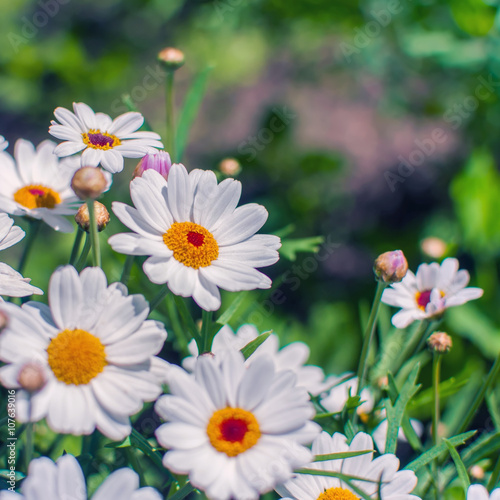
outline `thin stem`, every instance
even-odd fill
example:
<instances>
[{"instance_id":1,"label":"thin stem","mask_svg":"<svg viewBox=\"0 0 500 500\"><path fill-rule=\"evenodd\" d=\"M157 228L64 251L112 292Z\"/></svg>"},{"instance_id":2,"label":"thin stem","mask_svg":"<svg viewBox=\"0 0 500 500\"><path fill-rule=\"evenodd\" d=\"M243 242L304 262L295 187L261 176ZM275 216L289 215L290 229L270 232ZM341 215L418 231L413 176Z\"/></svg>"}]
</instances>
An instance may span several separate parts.
<instances>
[{"instance_id":1,"label":"thin stem","mask_svg":"<svg viewBox=\"0 0 500 500\"><path fill-rule=\"evenodd\" d=\"M201 333L203 345L203 349L202 353L209 352L211 351L212 343L213 339L211 333L213 321L213 311L207 311L203 310L202 315L202 329Z\"/></svg>"},{"instance_id":2,"label":"thin stem","mask_svg":"<svg viewBox=\"0 0 500 500\"><path fill-rule=\"evenodd\" d=\"M23 274L27 261L30 252L32 248L40 229L42 224L41 220L35 219L29 219L29 227L28 234L23 252L21 256L17 271L21 274Z\"/></svg>"},{"instance_id":3,"label":"thin stem","mask_svg":"<svg viewBox=\"0 0 500 500\"><path fill-rule=\"evenodd\" d=\"M186 331L183 329L179 319L175 303L171 294L166 300L167 312L173 332L176 337L180 349L182 353L187 353L189 352L188 348L189 338L187 338Z\"/></svg>"},{"instance_id":4,"label":"thin stem","mask_svg":"<svg viewBox=\"0 0 500 500\"><path fill-rule=\"evenodd\" d=\"M397 372L405 360L412 354L418 352L419 349L416 349L416 344L420 349L423 344L427 338L430 332L434 327L434 322L425 319L421 321L421 322L418 328L412 335L409 340L405 344L401 353L400 353L394 366L392 372L395 373Z\"/></svg>"},{"instance_id":5,"label":"thin stem","mask_svg":"<svg viewBox=\"0 0 500 500\"><path fill-rule=\"evenodd\" d=\"M463 433L468 427L482 403L486 393L493 384L495 380L500 372L500 352L491 368L485 383L482 386L468 412L462 421L462 423L457 432L457 434Z\"/></svg>"},{"instance_id":6,"label":"thin stem","mask_svg":"<svg viewBox=\"0 0 500 500\"><path fill-rule=\"evenodd\" d=\"M500 456L498 459L487 486L488 491L492 491L495 487L500 479Z\"/></svg>"},{"instance_id":7,"label":"thin stem","mask_svg":"<svg viewBox=\"0 0 500 500\"><path fill-rule=\"evenodd\" d=\"M120 280L121 283L127 285L128 281L130 277L130 273L135 260L135 255L127 255L122 272Z\"/></svg>"},{"instance_id":8,"label":"thin stem","mask_svg":"<svg viewBox=\"0 0 500 500\"><path fill-rule=\"evenodd\" d=\"M87 204L89 215L89 220L90 224L89 231L91 241L92 251L92 255L93 265L96 267L101 267L101 260L97 222L95 216L94 204L94 200L88 198Z\"/></svg>"},{"instance_id":9,"label":"thin stem","mask_svg":"<svg viewBox=\"0 0 500 500\"><path fill-rule=\"evenodd\" d=\"M139 475L140 483L141 487L147 486L147 482L146 482L143 469L135 453L133 448L129 446L124 448L125 454L129 463L135 471Z\"/></svg>"},{"instance_id":10,"label":"thin stem","mask_svg":"<svg viewBox=\"0 0 500 500\"><path fill-rule=\"evenodd\" d=\"M170 496L168 500L181 500L186 497L192 492L196 489L188 482L176 492L171 496Z\"/></svg>"},{"instance_id":11,"label":"thin stem","mask_svg":"<svg viewBox=\"0 0 500 500\"><path fill-rule=\"evenodd\" d=\"M160 290L156 296L150 301L150 312L156 309L166 296L168 294L169 290L168 285L165 284Z\"/></svg>"},{"instance_id":12,"label":"thin stem","mask_svg":"<svg viewBox=\"0 0 500 500\"><path fill-rule=\"evenodd\" d=\"M83 268L87 260L89 252L90 252L91 244L91 239L89 233L86 233L86 237L83 250L75 266L75 267L79 272Z\"/></svg>"},{"instance_id":13,"label":"thin stem","mask_svg":"<svg viewBox=\"0 0 500 500\"><path fill-rule=\"evenodd\" d=\"M167 71L166 78L166 125L167 127L166 144L167 151L172 159L173 162L177 161L176 155L175 144L176 139L175 134L174 98L174 71Z\"/></svg>"},{"instance_id":14,"label":"thin stem","mask_svg":"<svg viewBox=\"0 0 500 500\"><path fill-rule=\"evenodd\" d=\"M432 417L432 432L433 444L436 446L438 443L438 429L440 416L439 395L440 372L442 356L439 352L433 352L433 366L432 377L433 389L434 409Z\"/></svg>"},{"instance_id":15,"label":"thin stem","mask_svg":"<svg viewBox=\"0 0 500 500\"><path fill-rule=\"evenodd\" d=\"M199 353L203 352L202 350L201 337L198 328L191 315L182 297L174 295L174 301L181 318L184 325L189 331L191 335L195 340L198 347Z\"/></svg>"},{"instance_id":16,"label":"thin stem","mask_svg":"<svg viewBox=\"0 0 500 500\"><path fill-rule=\"evenodd\" d=\"M369 348L372 341L376 325L376 321L383 292L387 284L379 280L377 287L370 314L364 335L364 339L362 348L357 376L358 376L358 383L355 396L359 394L363 388L367 369L367 360L369 352ZM353 415L357 415L355 411Z\"/></svg>"},{"instance_id":17,"label":"thin stem","mask_svg":"<svg viewBox=\"0 0 500 500\"><path fill-rule=\"evenodd\" d=\"M74 265L81 245L81 242L84 232L79 226L76 232L74 244L72 250L70 257L69 262L70 265Z\"/></svg>"}]
</instances>

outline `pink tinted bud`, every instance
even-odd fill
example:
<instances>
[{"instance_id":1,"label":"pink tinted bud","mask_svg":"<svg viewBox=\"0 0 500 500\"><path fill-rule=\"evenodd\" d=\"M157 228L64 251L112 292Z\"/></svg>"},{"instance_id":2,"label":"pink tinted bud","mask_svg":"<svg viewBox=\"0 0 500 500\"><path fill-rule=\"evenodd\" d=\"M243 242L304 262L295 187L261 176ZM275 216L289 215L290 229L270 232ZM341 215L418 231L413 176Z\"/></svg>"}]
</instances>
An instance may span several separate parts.
<instances>
[{"instance_id":1,"label":"pink tinted bud","mask_svg":"<svg viewBox=\"0 0 500 500\"><path fill-rule=\"evenodd\" d=\"M406 258L401 250L396 250L383 253L375 260L374 267L374 272L378 280L387 283L396 283L401 281L405 276L408 270L408 264Z\"/></svg>"},{"instance_id":2,"label":"pink tinted bud","mask_svg":"<svg viewBox=\"0 0 500 500\"><path fill-rule=\"evenodd\" d=\"M41 366L35 363L26 363L21 369L18 375L17 380L21 387L27 391L31 393L38 391L45 386L46 380L43 369Z\"/></svg>"},{"instance_id":3,"label":"pink tinted bud","mask_svg":"<svg viewBox=\"0 0 500 500\"><path fill-rule=\"evenodd\" d=\"M436 332L431 335L427 341L428 345L430 349L439 353L447 353L451 349L452 345L452 339L447 333L443 332Z\"/></svg>"},{"instance_id":4,"label":"pink tinted bud","mask_svg":"<svg viewBox=\"0 0 500 500\"><path fill-rule=\"evenodd\" d=\"M133 177L141 177L145 171L151 169L156 171L166 179L168 178L168 174L172 164L170 156L166 151L158 151L153 153L149 153L141 159L134 171Z\"/></svg>"}]
</instances>

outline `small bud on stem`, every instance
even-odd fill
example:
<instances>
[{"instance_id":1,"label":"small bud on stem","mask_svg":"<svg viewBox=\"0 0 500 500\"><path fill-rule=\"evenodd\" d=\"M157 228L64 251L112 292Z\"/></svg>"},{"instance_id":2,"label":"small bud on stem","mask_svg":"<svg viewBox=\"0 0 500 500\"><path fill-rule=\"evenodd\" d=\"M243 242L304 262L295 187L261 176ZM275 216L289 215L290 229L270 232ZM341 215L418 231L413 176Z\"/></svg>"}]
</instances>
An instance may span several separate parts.
<instances>
[{"instance_id":1,"label":"small bud on stem","mask_svg":"<svg viewBox=\"0 0 500 500\"><path fill-rule=\"evenodd\" d=\"M406 258L401 250L396 250L383 253L375 260L374 267L374 272L378 281L390 284L400 282L405 276L408 270L408 264Z\"/></svg>"}]
</instances>

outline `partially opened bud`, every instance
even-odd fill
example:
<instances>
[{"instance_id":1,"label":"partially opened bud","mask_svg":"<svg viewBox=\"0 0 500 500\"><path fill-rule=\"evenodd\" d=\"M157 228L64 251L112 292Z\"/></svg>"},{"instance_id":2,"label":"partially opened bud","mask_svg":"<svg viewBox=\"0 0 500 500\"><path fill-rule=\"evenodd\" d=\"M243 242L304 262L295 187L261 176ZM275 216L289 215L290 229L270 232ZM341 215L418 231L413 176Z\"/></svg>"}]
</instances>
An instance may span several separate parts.
<instances>
[{"instance_id":1,"label":"partially opened bud","mask_svg":"<svg viewBox=\"0 0 500 500\"><path fill-rule=\"evenodd\" d=\"M166 179L168 178L168 174L172 165L171 159L169 154L165 151L156 151L151 153L146 154L140 161L134 171L133 177L141 177L146 170L155 170Z\"/></svg>"},{"instance_id":2,"label":"partially opened bud","mask_svg":"<svg viewBox=\"0 0 500 500\"><path fill-rule=\"evenodd\" d=\"M160 51L158 55L158 60L163 64L166 69L170 71L174 71L178 69L183 65L185 61L185 57L183 52L176 48L171 47L167 47Z\"/></svg>"},{"instance_id":3,"label":"partially opened bud","mask_svg":"<svg viewBox=\"0 0 500 500\"><path fill-rule=\"evenodd\" d=\"M406 258L401 250L396 250L383 253L375 260L374 267L374 272L378 280L390 284L400 282L405 276L408 270L408 264Z\"/></svg>"},{"instance_id":4,"label":"partially opened bud","mask_svg":"<svg viewBox=\"0 0 500 500\"><path fill-rule=\"evenodd\" d=\"M76 171L71 182L71 187L78 197L83 200L89 199L96 199L107 189L107 181L101 169L96 167L82 167Z\"/></svg>"},{"instance_id":5,"label":"partially opened bud","mask_svg":"<svg viewBox=\"0 0 500 500\"><path fill-rule=\"evenodd\" d=\"M436 332L431 335L427 341L429 348L434 351L438 353L447 353L451 349L452 345L452 339L447 333L443 332Z\"/></svg>"},{"instance_id":6,"label":"partially opened bud","mask_svg":"<svg viewBox=\"0 0 500 500\"><path fill-rule=\"evenodd\" d=\"M4 312L0 311L0 333L8 324L8 317Z\"/></svg>"},{"instance_id":7,"label":"partially opened bud","mask_svg":"<svg viewBox=\"0 0 500 500\"><path fill-rule=\"evenodd\" d=\"M43 369L39 364L33 363L28 363L23 366L19 372L17 379L18 382L23 389L31 393L38 391L44 387L46 383L45 375Z\"/></svg>"},{"instance_id":8,"label":"partially opened bud","mask_svg":"<svg viewBox=\"0 0 500 500\"><path fill-rule=\"evenodd\" d=\"M221 161L219 165L219 169L223 174L227 176L234 177L238 175L241 171L241 166L239 162L234 158L226 158Z\"/></svg>"},{"instance_id":9,"label":"partially opened bud","mask_svg":"<svg viewBox=\"0 0 500 500\"><path fill-rule=\"evenodd\" d=\"M97 228L99 232L105 229L110 219L109 213L104 205L94 200L94 212L97 224ZM88 208L87 204L82 204L75 216L75 220L80 227L88 233L90 225L90 220Z\"/></svg>"}]
</instances>

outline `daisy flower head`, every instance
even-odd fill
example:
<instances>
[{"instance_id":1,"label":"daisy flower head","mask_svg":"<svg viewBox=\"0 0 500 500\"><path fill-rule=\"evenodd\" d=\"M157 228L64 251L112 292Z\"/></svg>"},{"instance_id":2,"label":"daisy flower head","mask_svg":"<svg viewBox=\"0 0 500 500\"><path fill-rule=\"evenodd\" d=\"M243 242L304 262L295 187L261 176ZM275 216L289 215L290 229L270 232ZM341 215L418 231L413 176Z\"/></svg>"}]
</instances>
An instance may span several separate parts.
<instances>
[{"instance_id":1,"label":"daisy flower head","mask_svg":"<svg viewBox=\"0 0 500 500\"><path fill-rule=\"evenodd\" d=\"M402 309L392 317L392 324L398 328L405 328L414 321L434 317L443 313L446 308L461 305L467 302L481 297L483 293L482 289L474 287L466 287L470 279L468 271L459 269L459 261L454 258L447 258L440 263L422 264L418 267L416 275L409 271L400 283L396 283L384 291L382 297L382 302L395 307L399 307Z\"/></svg>"},{"instance_id":2,"label":"daisy flower head","mask_svg":"<svg viewBox=\"0 0 500 500\"><path fill-rule=\"evenodd\" d=\"M487 489L483 486L478 484L474 484L469 486L467 493L466 500L500 500L500 488L497 488L491 491L491 494L489 494Z\"/></svg>"},{"instance_id":3,"label":"daisy flower head","mask_svg":"<svg viewBox=\"0 0 500 500\"><path fill-rule=\"evenodd\" d=\"M311 394L315 396L328 389L329 385L324 382L324 374L322 369L316 366L305 364L310 354L310 348L303 342L293 342L279 350L279 338L276 334L272 334L246 359L246 364L249 365L261 356L269 355L273 360L277 371L286 370L292 370L297 377L297 385L303 387ZM212 352L218 359L226 350L239 351L261 334L254 325L246 324L240 327L235 334L229 325L223 326L215 336L212 345ZM188 346L191 356L182 359L182 366L189 371L194 371L197 358L199 354L196 342L192 340Z\"/></svg>"},{"instance_id":4,"label":"daisy flower head","mask_svg":"<svg viewBox=\"0 0 500 500\"><path fill-rule=\"evenodd\" d=\"M41 499L54 500L88 500L84 474L78 462L74 456L67 454L60 457L55 463L47 457L41 457L30 462L28 474L21 487L21 494L10 491L0 491L0 500L37 500ZM161 500L162 498L158 491L151 487L139 488L139 476L130 468L122 468L111 473L92 496L92 500Z\"/></svg>"},{"instance_id":5,"label":"daisy flower head","mask_svg":"<svg viewBox=\"0 0 500 500\"><path fill-rule=\"evenodd\" d=\"M119 116L113 120L109 115L102 113L96 113L87 105L83 103L73 103L74 113L65 108L59 107L53 112L59 123L53 120L48 132L55 137L64 141L56 147L55 154L61 157L72 155L82 151L81 166L97 166L101 164L104 169L112 173L123 171L124 158L141 158L153 148L163 148L159 135L153 132L143 131L137 131L144 124L144 118L139 112L128 112Z\"/></svg>"},{"instance_id":6,"label":"daisy flower head","mask_svg":"<svg viewBox=\"0 0 500 500\"><path fill-rule=\"evenodd\" d=\"M266 356L260 357L247 367L241 352L227 351L219 362L212 357L204 356L196 362L195 373L191 374L176 366L170 367L169 382L171 394L160 397L155 406L156 412L168 422L157 428L156 435L159 443L169 449L163 457L164 466L179 474L188 474L192 485L205 491L209 498L218 500L239 499L253 499L291 477L293 469L310 462L312 455L303 444L310 443L320 430L319 426L310 420L315 413L305 388L297 387L295 375L290 371L276 371L272 359Z\"/></svg>"},{"instance_id":7,"label":"daisy flower head","mask_svg":"<svg viewBox=\"0 0 500 500\"><path fill-rule=\"evenodd\" d=\"M22 297L34 294L43 294L43 291L29 284L31 279L25 278L11 267L9 265L0 262L0 295L4 295L14 297ZM6 214L0 212L0 251L10 247L19 242L25 235L24 231L19 227L13 225L14 221Z\"/></svg>"},{"instance_id":8,"label":"daisy flower head","mask_svg":"<svg viewBox=\"0 0 500 500\"><path fill-rule=\"evenodd\" d=\"M168 183L157 171L149 170L132 180L130 190L135 209L123 203L113 202L112 209L121 222L134 232L113 235L108 241L115 251L131 255L149 255L143 266L144 272L153 283L160 284L167 283L170 290L177 295L191 297L205 310L216 310L221 306L220 288L230 291L250 290L271 287L271 280L255 268L272 265L279 259L277 250L281 245L278 236L255 234L266 221L269 212L259 204L247 204L236 208L241 194L241 183L233 179L227 179L218 184L214 173L210 171L195 170L189 173L182 164L173 164L169 172Z\"/></svg>"},{"instance_id":9,"label":"daisy flower head","mask_svg":"<svg viewBox=\"0 0 500 500\"><path fill-rule=\"evenodd\" d=\"M410 494L418 482L413 471L407 470L399 471L399 460L394 454L385 454L373 459L373 452L348 458L309 463L305 468L339 473L362 479L349 481L355 487L362 491L371 498L378 499L380 489L380 500L419 500L419 497ZM281 497L293 500L358 500L360 497L348 483L337 478L317 475L298 474L283 485L276 488ZM339 433L334 433L332 437L324 431L313 441L312 450L315 455L373 450L373 441L367 433L357 433L349 445L345 436Z\"/></svg>"},{"instance_id":10,"label":"daisy flower head","mask_svg":"<svg viewBox=\"0 0 500 500\"><path fill-rule=\"evenodd\" d=\"M145 401L154 401L161 392L161 382L158 375L164 362L154 356L162 348L166 335L163 324L147 319L150 307L142 295L128 295L126 287L119 283L108 285L103 271L99 268L87 268L79 275L72 266L65 266L54 271L49 283L49 306L40 303L30 302L20 307L10 303L0 304L0 310L8 316L9 322L0 336L0 359L8 364L0 368L0 380L6 388L19 389L19 374L26 365L38 364L46 381L42 389L31 396L29 409L29 394L23 389L17 391L17 417L20 422L37 421L46 417L48 425L56 432L79 435L92 433L95 428L112 440L121 440L131 432L129 416L139 411Z\"/></svg>"},{"instance_id":11,"label":"daisy flower head","mask_svg":"<svg viewBox=\"0 0 500 500\"><path fill-rule=\"evenodd\" d=\"M32 143L26 140L20 139L15 143L14 158L5 152L0 155L0 168L2 172L2 181L0 185L0 210L14 215L25 216L42 220L56 230L63 232L72 232L75 226L63 216L75 214L81 202L71 188L71 181L74 173L79 167L79 162L74 159L68 159L60 162L54 151L56 144L51 141L43 141L36 149ZM108 189L111 182L111 176L107 175Z\"/></svg>"}]
</instances>

